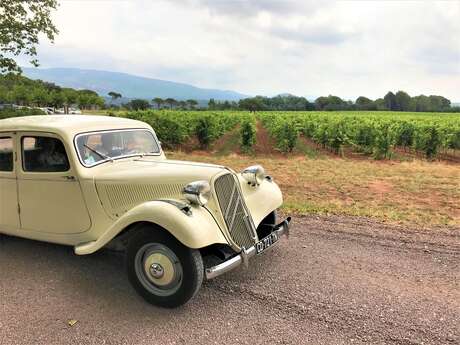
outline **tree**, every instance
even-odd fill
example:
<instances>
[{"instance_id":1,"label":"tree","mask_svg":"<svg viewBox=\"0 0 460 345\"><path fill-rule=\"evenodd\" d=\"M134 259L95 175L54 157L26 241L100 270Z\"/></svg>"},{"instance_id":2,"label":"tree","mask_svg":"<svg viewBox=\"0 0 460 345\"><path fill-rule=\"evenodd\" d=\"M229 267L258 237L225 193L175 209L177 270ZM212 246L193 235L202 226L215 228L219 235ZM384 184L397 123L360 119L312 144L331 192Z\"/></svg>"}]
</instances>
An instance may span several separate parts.
<instances>
[{"instance_id":1,"label":"tree","mask_svg":"<svg viewBox=\"0 0 460 345\"><path fill-rule=\"evenodd\" d=\"M78 96L78 92L76 90L69 88L63 88L62 91L65 100L64 105L64 109L66 114L70 113L69 112L69 107L77 103Z\"/></svg>"},{"instance_id":2,"label":"tree","mask_svg":"<svg viewBox=\"0 0 460 345\"><path fill-rule=\"evenodd\" d=\"M157 109L161 109L161 107L165 102L162 98L156 97L151 101L157 105Z\"/></svg>"},{"instance_id":3,"label":"tree","mask_svg":"<svg viewBox=\"0 0 460 345\"><path fill-rule=\"evenodd\" d=\"M45 88L41 87L38 87L33 90L31 94L31 99L32 105L39 107L43 107L49 104L50 100L50 97L48 92Z\"/></svg>"},{"instance_id":4,"label":"tree","mask_svg":"<svg viewBox=\"0 0 460 345\"><path fill-rule=\"evenodd\" d=\"M81 89L83 90L79 90L79 93L84 94L96 96L98 96L97 92L94 92L96 91L85 89Z\"/></svg>"},{"instance_id":5,"label":"tree","mask_svg":"<svg viewBox=\"0 0 460 345\"><path fill-rule=\"evenodd\" d=\"M211 98L208 103L208 107L210 110L214 110L216 107L216 103L214 99L212 98Z\"/></svg>"},{"instance_id":6,"label":"tree","mask_svg":"<svg viewBox=\"0 0 460 345\"><path fill-rule=\"evenodd\" d=\"M9 73L4 75L0 75L0 103L14 103L19 105L44 107L48 106L59 107L64 107L64 112L68 114L69 106L77 104L83 109L91 107L100 107L104 105L104 99L95 92L90 90L82 90L78 91L71 88L63 88L51 83L38 80L32 80L20 75L13 73Z\"/></svg>"},{"instance_id":7,"label":"tree","mask_svg":"<svg viewBox=\"0 0 460 345\"><path fill-rule=\"evenodd\" d=\"M60 91L52 91L50 94L50 104L55 108L59 108L63 107L66 100L62 92Z\"/></svg>"},{"instance_id":8,"label":"tree","mask_svg":"<svg viewBox=\"0 0 460 345\"><path fill-rule=\"evenodd\" d=\"M319 110L343 110L350 109L351 105L337 96L330 95L326 97L320 97L315 100L315 105L318 111Z\"/></svg>"},{"instance_id":9,"label":"tree","mask_svg":"<svg viewBox=\"0 0 460 345\"><path fill-rule=\"evenodd\" d=\"M315 104L306 100L305 105L305 110L310 111L316 110L315 109Z\"/></svg>"},{"instance_id":10,"label":"tree","mask_svg":"<svg viewBox=\"0 0 460 345\"><path fill-rule=\"evenodd\" d=\"M255 113L257 111L264 110L265 106L264 105L264 101L263 97L259 96L255 96L257 97L243 99L239 101L239 106L240 108L248 110Z\"/></svg>"},{"instance_id":11,"label":"tree","mask_svg":"<svg viewBox=\"0 0 460 345\"><path fill-rule=\"evenodd\" d=\"M184 110L187 109L187 104L189 104L185 101L180 101L176 104L178 104L180 109Z\"/></svg>"},{"instance_id":12,"label":"tree","mask_svg":"<svg viewBox=\"0 0 460 345\"><path fill-rule=\"evenodd\" d=\"M89 109L93 107L101 107L104 105L104 101L102 97L101 97L95 92L91 90L80 90L78 91L77 92L77 98L76 103L78 104L79 108L83 110L85 109Z\"/></svg>"},{"instance_id":13,"label":"tree","mask_svg":"<svg viewBox=\"0 0 460 345\"><path fill-rule=\"evenodd\" d=\"M137 111L138 110L145 110L149 108L150 107L150 103L146 100L142 99L134 99L129 102L128 102L127 106L132 109Z\"/></svg>"},{"instance_id":14,"label":"tree","mask_svg":"<svg viewBox=\"0 0 460 345\"><path fill-rule=\"evenodd\" d=\"M318 97L315 101L315 105L317 110L323 110L324 108L328 103L327 97L321 96L322 97Z\"/></svg>"},{"instance_id":15,"label":"tree","mask_svg":"<svg viewBox=\"0 0 460 345\"><path fill-rule=\"evenodd\" d=\"M406 92L402 91L398 91L395 95L395 99L396 105L397 110L404 111L408 111L410 110L411 102L411 97Z\"/></svg>"},{"instance_id":16,"label":"tree","mask_svg":"<svg viewBox=\"0 0 460 345\"><path fill-rule=\"evenodd\" d=\"M90 102L91 106L98 108L102 108L104 106L105 102L103 98L97 95L95 97L94 95L90 97Z\"/></svg>"},{"instance_id":17,"label":"tree","mask_svg":"<svg viewBox=\"0 0 460 345\"><path fill-rule=\"evenodd\" d=\"M42 85L49 91L57 91L61 90L61 87L51 82L41 81L43 80L37 80L38 83ZM24 76L23 78L25 78Z\"/></svg>"},{"instance_id":18,"label":"tree","mask_svg":"<svg viewBox=\"0 0 460 345\"><path fill-rule=\"evenodd\" d=\"M198 104L198 102L197 101L193 99L190 99L186 101L188 104L191 110L192 109L193 111Z\"/></svg>"},{"instance_id":19,"label":"tree","mask_svg":"<svg viewBox=\"0 0 460 345\"><path fill-rule=\"evenodd\" d=\"M19 55L26 55L33 59L29 62L34 66L38 66L37 53L36 46L39 42L39 38L43 33L52 43L58 31L51 20L51 11L56 9L58 5L57 0L24 1L22 0L9 0L0 2L0 73L11 72L21 72L21 69L13 58Z\"/></svg>"},{"instance_id":20,"label":"tree","mask_svg":"<svg viewBox=\"0 0 460 345\"><path fill-rule=\"evenodd\" d=\"M361 96L357 98L355 102L357 109L362 110L375 110L376 108L376 107L373 101L367 97Z\"/></svg>"},{"instance_id":21,"label":"tree","mask_svg":"<svg viewBox=\"0 0 460 345\"><path fill-rule=\"evenodd\" d=\"M7 103L9 103L9 93L7 88L0 85L0 104Z\"/></svg>"},{"instance_id":22,"label":"tree","mask_svg":"<svg viewBox=\"0 0 460 345\"><path fill-rule=\"evenodd\" d=\"M169 105L170 109L171 109L175 106L177 105L177 101L175 99L171 98L167 98L165 101L165 103Z\"/></svg>"},{"instance_id":23,"label":"tree","mask_svg":"<svg viewBox=\"0 0 460 345\"><path fill-rule=\"evenodd\" d=\"M390 90L384 97L384 103L387 110L393 110L391 111L398 110L398 105L397 107L396 96Z\"/></svg>"},{"instance_id":24,"label":"tree","mask_svg":"<svg viewBox=\"0 0 460 345\"><path fill-rule=\"evenodd\" d=\"M24 85L18 84L17 86L16 84L12 90L12 94L11 98L14 103L22 106L27 105L30 99L30 93L26 86Z\"/></svg>"},{"instance_id":25,"label":"tree","mask_svg":"<svg viewBox=\"0 0 460 345\"><path fill-rule=\"evenodd\" d=\"M115 101L117 99L122 97L123 96L119 93L112 91L108 93L108 96L112 97L111 98L111 102Z\"/></svg>"},{"instance_id":26,"label":"tree","mask_svg":"<svg viewBox=\"0 0 460 345\"><path fill-rule=\"evenodd\" d=\"M451 106L451 101L442 96L430 95L429 98L432 110L435 111L443 111L449 109Z\"/></svg>"},{"instance_id":27,"label":"tree","mask_svg":"<svg viewBox=\"0 0 460 345\"><path fill-rule=\"evenodd\" d=\"M385 102L383 98L379 98L374 101L374 103L377 111L378 110L386 110Z\"/></svg>"},{"instance_id":28,"label":"tree","mask_svg":"<svg viewBox=\"0 0 460 345\"><path fill-rule=\"evenodd\" d=\"M216 105L217 109L233 109L239 107L243 109L264 110L315 110L315 104L311 103L304 97L300 97L289 94L282 94L270 98L270 97L257 96L253 98L247 98L239 102L239 106L236 102L231 102L225 101Z\"/></svg>"},{"instance_id":29,"label":"tree","mask_svg":"<svg viewBox=\"0 0 460 345\"><path fill-rule=\"evenodd\" d=\"M431 106L430 102L429 97L428 97L424 95L418 95L420 96L413 97L412 99L413 103L414 101L415 111L419 112L430 111Z\"/></svg>"}]
</instances>

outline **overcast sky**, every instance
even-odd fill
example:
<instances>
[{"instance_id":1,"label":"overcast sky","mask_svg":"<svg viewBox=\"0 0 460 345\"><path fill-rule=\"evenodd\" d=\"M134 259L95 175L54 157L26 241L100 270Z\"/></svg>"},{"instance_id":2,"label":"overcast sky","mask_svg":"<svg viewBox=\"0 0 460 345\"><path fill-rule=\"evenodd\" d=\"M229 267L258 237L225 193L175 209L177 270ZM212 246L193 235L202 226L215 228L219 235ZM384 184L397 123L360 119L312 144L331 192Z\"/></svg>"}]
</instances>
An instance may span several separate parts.
<instances>
[{"instance_id":1,"label":"overcast sky","mask_svg":"<svg viewBox=\"0 0 460 345\"><path fill-rule=\"evenodd\" d=\"M63 0L54 17L60 32L54 44L43 43L38 51L42 67L77 67L124 72L144 76L193 84L202 87L229 89L253 95L257 94L270 95L287 92L305 96L315 96L333 94L348 98L364 95L374 98L381 97L389 90L405 90L412 94L441 94L455 101L460 101L460 2L391 1L325 2L254 0L217 0L93 1L79 1Z\"/></svg>"}]
</instances>

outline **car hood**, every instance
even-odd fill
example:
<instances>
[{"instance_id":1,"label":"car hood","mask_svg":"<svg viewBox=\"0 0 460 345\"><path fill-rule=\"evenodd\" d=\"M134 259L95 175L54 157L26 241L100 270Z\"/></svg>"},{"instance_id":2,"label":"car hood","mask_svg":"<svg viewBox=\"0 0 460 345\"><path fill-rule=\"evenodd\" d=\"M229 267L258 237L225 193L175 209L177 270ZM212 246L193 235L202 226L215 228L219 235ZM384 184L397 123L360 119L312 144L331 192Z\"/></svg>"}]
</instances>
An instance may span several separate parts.
<instances>
[{"instance_id":1,"label":"car hood","mask_svg":"<svg viewBox=\"0 0 460 345\"><path fill-rule=\"evenodd\" d=\"M178 200L183 199L182 191L186 184L194 181L203 180L211 182L212 178L216 175L227 170L225 167L216 165L181 161L167 160L156 161L145 158L122 162L106 163L104 168L100 170L94 177L97 191L101 202L104 208L109 215L116 218L138 205L148 201L163 199L173 199Z\"/></svg>"},{"instance_id":2,"label":"car hood","mask_svg":"<svg viewBox=\"0 0 460 345\"><path fill-rule=\"evenodd\" d=\"M122 161L111 163L106 163L104 169L101 169L95 177L96 183L101 182L132 183L138 184L151 183L157 184L180 183L186 183L199 180L205 180L210 181L212 177L222 171L227 170L227 167L211 164L185 161L169 160L153 160L146 158L142 158L128 161Z\"/></svg>"}]
</instances>

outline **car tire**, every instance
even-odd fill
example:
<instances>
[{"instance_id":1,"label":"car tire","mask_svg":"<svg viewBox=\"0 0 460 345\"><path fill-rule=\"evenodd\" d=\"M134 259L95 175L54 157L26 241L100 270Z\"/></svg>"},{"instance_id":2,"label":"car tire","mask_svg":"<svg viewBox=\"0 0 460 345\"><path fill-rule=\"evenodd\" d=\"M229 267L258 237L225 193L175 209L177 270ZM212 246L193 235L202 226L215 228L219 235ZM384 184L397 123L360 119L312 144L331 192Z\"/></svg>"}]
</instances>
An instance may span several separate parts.
<instances>
[{"instance_id":1,"label":"car tire","mask_svg":"<svg viewBox=\"0 0 460 345\"><path fill-rule=\"evenodd\" d=\"M158 227L144 227L137 230L128 242L126 260L128 278L135 290L148 302L154 305L167 308L175 308L187 303L199 290L203 281L204 269L201 253L197 250L186 247L168 232Z\"/></svg>"}]
</instances>

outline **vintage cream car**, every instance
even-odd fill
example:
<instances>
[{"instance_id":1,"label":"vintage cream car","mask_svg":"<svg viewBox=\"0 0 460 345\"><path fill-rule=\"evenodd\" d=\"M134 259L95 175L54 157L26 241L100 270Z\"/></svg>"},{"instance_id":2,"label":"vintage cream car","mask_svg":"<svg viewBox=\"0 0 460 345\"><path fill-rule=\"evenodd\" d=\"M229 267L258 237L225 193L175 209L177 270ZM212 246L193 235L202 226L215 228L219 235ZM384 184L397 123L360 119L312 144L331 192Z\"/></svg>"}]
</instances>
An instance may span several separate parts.
<instances>
[{"instance_id":1,"label":"vintage cream car","mask_svg":"<svg viewBox=\"0 0 460 345\"><path fill-rule=\"evenodd\" d=\"M242 265L247 265L250 258L272 246L284 234L288 234L290 217L276 225L276 209L282 205L282 194L273 179L259 166L251 166L239 174L223 166L166 159L153 129L143 122L113 117L74 115L50 115L15 118L0 120L0 233L37 240L73 246L77 255L91 254L105 247L125 250L128 278L138 293L150 303L165 307L175 307L185 303L197 293L204 278L211 279Z\"/></svg>"}]
</instances>

